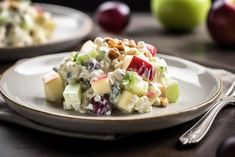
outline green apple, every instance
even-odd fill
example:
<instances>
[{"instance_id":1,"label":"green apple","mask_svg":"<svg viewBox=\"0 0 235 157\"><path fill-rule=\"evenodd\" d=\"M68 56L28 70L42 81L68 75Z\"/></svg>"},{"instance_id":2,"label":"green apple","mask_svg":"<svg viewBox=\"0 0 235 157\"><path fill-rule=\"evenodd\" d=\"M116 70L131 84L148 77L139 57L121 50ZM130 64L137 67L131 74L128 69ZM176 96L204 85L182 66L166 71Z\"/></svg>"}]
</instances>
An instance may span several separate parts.
<instances>
[{"instance_id":1,"label":"green apple","mask_svg":"<svg viewBox=\"0 0 235 157\"><path fill-rule=\"evenodd\" d=\"M170 80L166 80L164 84L164 89L163 93L168 99L170 103L173 103L177 101L179 97L179 86L177 81L172 79L168 79Z\"/></svg>"},{"instance_id":2,"label":"green apple","mask_svg":"<svg viewBox=\"0 0 235 157\"><path fill-rule=\"evenodd\" d=\"M81 88L80 84L68 84L65 88L64 93L63 91L64 101L65 99L64 105L64 109L66 110L70 110L74 109L76 111L80 109L82 107L80 106L82 101L81 98L82 100L82 95Z\"/></svg>"},{"instance_id":3,"label":"green apple","mask_svg":"<svg viewBox=\"0 0 235 157\"><path fill-rule=\"evenodd\" d=\"M131 112L134 110L134 104L132 102L133 99L137 99L136 101L140 98L138 97L132 93L126 90L124 90L121 94L120 98L117 104L118 107L123 110L130 113Z\"/></svg>"},{"instance_id":4,"label":"green apple","mask_svg":"<svg viewBox=\"0 0 235 157\"><path fill-rule=\"evenodd\" d=\"M152 13L155 17L159 19L159 20L166 29L173 31L189 31L193 30L196 26L204 22L205 22L209 9L211 5L211 0L151 0L151 7Z\"/></svg>"}]
</instances>

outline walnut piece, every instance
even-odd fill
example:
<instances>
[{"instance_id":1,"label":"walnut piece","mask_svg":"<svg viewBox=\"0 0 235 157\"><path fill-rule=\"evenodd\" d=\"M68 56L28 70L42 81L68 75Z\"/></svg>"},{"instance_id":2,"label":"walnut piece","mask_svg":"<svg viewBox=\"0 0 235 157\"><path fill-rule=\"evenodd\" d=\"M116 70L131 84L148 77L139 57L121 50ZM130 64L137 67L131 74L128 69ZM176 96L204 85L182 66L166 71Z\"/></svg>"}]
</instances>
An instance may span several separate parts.
<instances>
[{"instance_id":1,"label":"walnut piece","mask_svg":"<svg viewBox=\"0 0 235 157\"><path fill-rule=\"evenodd\" d=\"M167 97L160 97L160 102L161 102L160 106L163 107L167 107L167 106L169 103L169 101Z\"/></svg>"},{"instance_id":2,"label":"walnut piece","mask_svg":"<svg viewBox=\"0 0 235 157\"><path fill-rule=\"evenodd\" d=\"M136 42L134 40L124 39L123 38L123 43L127 46L131 48L136 48L137 46Z\"/></svg>"},{"instance_id":3,"label":"walnut piece","mask_svg":"<svg viewBox=\"0 0 235 157\"><path fill-rule=\"evenodd\" d=\"M135 48L130 48L126 53L126 55L137 55L139 53L137 49Z\"/></svg>"},{"instance_id":4,"label":"walnut piece","mask_svg":"<svg viewBox=\"0 0 235 157\"><path fill-rule=\"evenodd\" d=\"M125 46L123 42L117 39L115 39L107 37L107 38L104 39L104 40L108 45L110 48L115 48L119 50L121 52L119 53L124 53L125 49Z\"/></svg>"},{"instance_id":5,"label":"walnut piece","mask_svg":"<svg viewBox=\"0 0 235 157\"><path fill-rule=\"evenodd\" d=\"M118 58L120 55L119 50L116 48L111 48L108 53L108 57L112 60Z\"/></svg>"}]
</instances>

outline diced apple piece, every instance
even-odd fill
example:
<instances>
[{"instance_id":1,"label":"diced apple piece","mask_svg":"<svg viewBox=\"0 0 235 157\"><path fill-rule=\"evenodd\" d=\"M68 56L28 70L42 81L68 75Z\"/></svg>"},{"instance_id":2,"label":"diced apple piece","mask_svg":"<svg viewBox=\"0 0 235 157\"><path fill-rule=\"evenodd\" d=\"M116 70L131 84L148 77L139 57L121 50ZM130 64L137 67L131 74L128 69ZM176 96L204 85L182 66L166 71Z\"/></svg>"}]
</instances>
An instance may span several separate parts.
<instances>
[{"instance_id":1,"label":"diced apple piece","mask_svg":"<svg viewBox=\"0 0 235 157\"><path fill-rule=\"evenodd\" d=\"M80 109L81 108L80 104L81 106L81 98L82 94L81 93L81 89L80 84L68 84L65 88L64 93L63 91L64 100L65 98L64 107L65 110L69 110L74 109L76 111Z\"/></svg>"},{"instance_id":2,"label":"diced apple piece","mask_svg":"<svg viewBox=\"0 0 235 157\"><path fill-rule=\"evenodd\" d=\"M90 41L88 41L85 43L83 45L81 49L79 54L77 56L76 62L79 63L86 63L92 60L93 59L95 59L98 55L98 53L93 42L89 40Z\"/></svg>"},{"instance_id":3,"label":"diced apple piece","mask_svg":"<svg viewBox=\"0 0 235 157\"><path fill-rule=\"evenodd\" d=\"M120 98L117 104L118 107L123 110L130 113L134 110L134 105L133 101L137 102L139 97L130 92L126 90L124 90L121 94Z\"/></svg>"},{"instance_id":4,"label":"diced apple piece","mask_svg":"<svg viewBox=\"0 0 235 157\"><path fill-rule=\"evenodd\" d=\"M143 80L135 82L135 84L129 86L131 87L129 88L131 92L134 92L132 93L139 95L137 96L142 96L147 94L148 90L148 82L147 82Z\"/></svg>"},{"instance_id":5,"label":"diced apple piece","mask_svg":"<svg viewBox=\"0 0 235 157\"><path fill-rule=\"evenodd\" d=\"M63 92L64 88L63 86L63 82L61 78L57 73L53 72L48 74L43 77L44 88L46 99L47 101L54 102L59 101L61 100L63 96Z\"/></svg>"},{"instance_id":6,"label":"diced apple piece","mask_svg":"<svg viewBox=\"0 0 235 157\"><path fill-rule=\"evenodd\" d=\"M91 85L93 89L95 94L104 95L102 94L110 93L111 91L111 89L109 83L109 79L107 75L103 74L103 75L97 77L91 80Z\"/></svg>"},{"instance_id":7,"label":"diced apple piece","mask_svg":"<svg viewBox=\"0 0 235 157\"><path fill-rule=\"evenodd\" d=\"M150 44L146 44L146 46L149 51L152 55L154 58L156 56L157 52L157 50L154 46Z\"/></svg>"},{"instance_id":8,"label":"diced apple piece","mask_svg":"<svg viewBox=\"0 0 235 157\"><path fill-rule=\"evenodd\" d=\"M146 61L138 57L134 56L133 57L130 64L129 65L127 69L127 70L131 71L135 71L136 72L141 76L149 80L153 80L155 73L155 67L153 65Z\"/></svg>"},{"instance_id":9,"label":"diced apple piece","mask_svg":"<svg viewBox=\"0 0 235 157\"><path fill-rule=\"evenodd\" d=\"M170 103L172 103L176 102L179 96L179 86L177 81L172 79L167 80L164 84L164 93L163 93L168 99Z\"/></svg>"},{"instance_id":10,"label":"diced apple piece","mask_svg":"<svg viewBox=\"0 0 235 157\"><path fill-rule=\"evenodd\" d=\"M157 57L155 57L156 59L155 66L155 70L154 81L158 82L162 82L165 77L164 76L166 75L167 71L167 64L165 60L163 59L161 59Z\"/></svg>"},{"instance_id":11,"label":"diced apple piece","mask_svg":"<svg viewBox=\"0 0 235 157\"><path fill-rule=\"evenodd\" d=\"M133 55L126 55L123 61L122 69L127 69L130 64L133 57Z\"/></svg>"},{"instance_id":12,"label":"diced apple piece","mask_svg":"<svg viewBox=\"0 0 235 157\"><path fill-rule=\"evenodd\" d=\"M95 47L94 43L90 40L86 41L83 45L82 44L81 51L87 52L90 51L90 50L95 48Z\"/></svg>"},{"instance_id":13,"label":"diced apple piece","mask_svg":"<svg viewBox=\"0 0 235 157\"><path fill-rule=\"evenodd\" d=\"M150 82L149 84L148 93L146 94L150 101L151 102L153 103L161 94L161 92L160 88L157 84L157 83Z\"/></svg>"},{"instance_id":14,"label":"diced apple piece","mask_svg":"<svg viewBox=\"0 0 235 157\"><path fill-rule=\"evenodd\" d=\"M141 77L135 72L130 72L128 73L127 73L124 77L122 81L122 86L123 84L124 88L139 96L142 96L147 94L148 90L148 82L147 82L141 79L143 78Z\"/></svg>"}]
</instances>

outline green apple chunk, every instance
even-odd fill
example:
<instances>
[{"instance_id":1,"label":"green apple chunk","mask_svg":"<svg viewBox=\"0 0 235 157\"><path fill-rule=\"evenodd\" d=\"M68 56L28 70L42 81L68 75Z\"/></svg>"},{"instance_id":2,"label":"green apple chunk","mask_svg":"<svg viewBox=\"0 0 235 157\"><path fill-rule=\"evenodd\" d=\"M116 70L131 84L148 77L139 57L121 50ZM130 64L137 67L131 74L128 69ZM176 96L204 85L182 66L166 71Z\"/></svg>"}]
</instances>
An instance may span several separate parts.
<instances>
[{"instance_id":1,"label":"green apple chunk","mask_svg":"<svg viewBox=\"0 0 235 157\"><path fill-rule=\"evenodd\" d=\"M81 49L79 54L77 55L76 62L81 64L82 63L86 63L92 60L93 59L95 59L99 54L96 49L94 43L91 41L86 41L88 42L84 43Z\"/></svg>"},{"instance_id":2,"label":"green apple chunk","mask_svg":"<svg viewBox=\"0 0 235 157\"><path fill-rule=\"evenodd\" d=\"M164 94L168 99L170 103L173 103L177 101L179 96L179 94L180 90L179 92L179 86L177 81L172 79L170 79L166 81L164 85L164 92L163 92Z\"/></svg>"},{"instance_id":3,"label":"green apple chunk","mask_svg":"<svg viewBox=\"0 0 235 157\"><path fill-rule=\"evenodd\" d=\"M69 110L74 109L75 111L79 110L81 106L80 106L82 101L81 100L82 96L80 84L68 84L65 88L64 93L63 91L64 100L65 98L64 107L65 110Z\"/></svg>"},{"instance_id":4,"label":"green apple chunk","mask_svg":"<svg viewBox=\"0 0 235 157\"><path fill-rule=\"evenodd\" d=\"M124 77L122 81L122 85L125 86L123 87L133 93L139 95L137 96L142 96L147 94L148 90L148 82L144 81L136 72L128 72Z\"/></svg>"},{"instance_id":5,"label":"green apple chunk","mask_svg":"<svg viewBox=\"0 0 235 157\"><path fill-rule=\"evenodd\" d=\"M117 104L118 107L126 112L132 113L130 112L132 112L134 108L134 103L133 105L132 100L136 98L138 99L138 97L132 93L126 90L124 90L121 94L120 98Z\"/></svg>"},{"instance_id":6,"label":"green apple chunk","mask_svg":"<svg viewBox=\"0 0 235 157\"><path fill-rule=\"evenodd\" d=\"M57 73L53 72L54 73L49 73L43 77L44 88L46 100L52 102L60 101L62 99L63 95L64 85L63 87L63 82L61 78Z\"/></svg>"}]
</instances>

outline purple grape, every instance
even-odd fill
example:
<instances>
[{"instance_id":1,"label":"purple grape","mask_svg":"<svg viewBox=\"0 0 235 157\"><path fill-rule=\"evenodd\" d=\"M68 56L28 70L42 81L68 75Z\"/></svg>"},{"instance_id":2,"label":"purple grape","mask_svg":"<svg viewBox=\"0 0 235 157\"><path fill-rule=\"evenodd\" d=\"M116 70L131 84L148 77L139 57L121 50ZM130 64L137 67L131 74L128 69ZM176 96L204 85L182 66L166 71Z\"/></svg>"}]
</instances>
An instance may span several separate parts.
<instances>
[{"instance_id":1,"label":"purple grape","mask_svg":"<svg viewBox=\"0 0 235 157\"><path fill-rule=\"evenodd\" d=\"M85 65L88 71L91 72L95 70L100 69L100 66L98 62L94 60L90 62Z\"/></svg>"},{"instance_id":2,"label":"purple grape","mask_svg":"<svg viewBox=\"0 0 235 157\"><path fill-rule=\"evenodd\" d=\"M130 8L125 3L121 2L109 1L110 2L105 2L100 5L97 10L95 18L98 24L105 30L112 33L119 33L123 31L127 26L129 22L130 16Z\"/></svg>"},{"instance_id":3,"label":"purple grape","mask_svg":"<svg viewBox=\"0 0 235 157\"><path fill-rule=\"evenodd\" d=\"M97 95L93 97L92 97L89 102L87 108L88 113L99 116L106 114L106 115L110 115L111 113L112 105L109 101L109 98L106 96L101 96Z\"/></svg>"}]
</instances>

